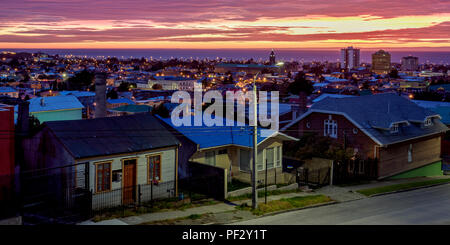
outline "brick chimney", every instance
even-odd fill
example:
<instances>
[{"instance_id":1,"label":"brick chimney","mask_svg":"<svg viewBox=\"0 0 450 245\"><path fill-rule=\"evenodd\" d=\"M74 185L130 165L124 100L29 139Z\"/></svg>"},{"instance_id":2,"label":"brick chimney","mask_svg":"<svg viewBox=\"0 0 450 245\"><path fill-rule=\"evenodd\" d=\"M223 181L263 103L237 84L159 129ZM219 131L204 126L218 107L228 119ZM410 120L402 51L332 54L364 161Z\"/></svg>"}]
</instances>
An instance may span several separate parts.
<instances>
[{"instance_id":1,"label":"brick chimney","mask_svg":"<svg viewBox=\"0 0 450 245\"><path fill-rule=\"evenodd\" d=\"M18 108L17 127L17 132L18 134L23 136L27 136L29 132L29 102L27 101L25 101L18 104Z\"/></svg>"},{"instance_id":2,"label":"brick chimney","mask_svg":"<svg viewBox=\"0 0 450 245\"><path fill-rule=\"evenodd\" d=\"M293 104L292 107L292 120L294 120L300 116L307 111L307 95L305 92L301 92L300 91L299 96L298 104Z\"/></svg>"},{"instance_id":3,"label":"brick chimney","mask_svg":"<svg viewBox=\"0 0 450 245\"><path fill-rule=\"evenodd\" d=\"M96 72L95 75L95 94L96 92L95 99L95 113L94 118L97 118L106 117L106 78L107 74L103 72Z\"/></svg>"}]
</instances>

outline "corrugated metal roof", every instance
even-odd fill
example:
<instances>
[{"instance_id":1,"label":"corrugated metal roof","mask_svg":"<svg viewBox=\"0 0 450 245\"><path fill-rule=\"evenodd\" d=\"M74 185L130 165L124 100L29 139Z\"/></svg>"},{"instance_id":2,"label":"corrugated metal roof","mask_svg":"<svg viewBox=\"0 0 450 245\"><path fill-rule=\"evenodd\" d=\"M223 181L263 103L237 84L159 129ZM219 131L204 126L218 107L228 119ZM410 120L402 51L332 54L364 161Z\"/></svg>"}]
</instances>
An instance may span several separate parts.
<instances>
[{"instance_id":1,"label":"corrugated metal roof","mask_svg":"<svg viewBox=\"0 0 450 245\"><path fill-rule=\"evenodd\" d=\"M59 96L39 97L33 98L29 100L30 104L29 107L29 111L32 112L49 111L60 110L75 109L79 109L84 108L84 107L76 97L72 95L68 95L66 96Z\"/></svg>"},{"instance_id":2,"label":"corrugated metal roof","mask_svg":"<svg viewBox=\"0 0 450 245\"><path fill-rule=\"evenodd\" d=\"M138 115L99 118L95 119L45 122L45 124L67 148L76 159L97 156L101 156L124 153L130 153L158 148L170 146L178 145L179 141L164 127L158 119L149 114L136 114Z\"/></svg>"}]
</instances>

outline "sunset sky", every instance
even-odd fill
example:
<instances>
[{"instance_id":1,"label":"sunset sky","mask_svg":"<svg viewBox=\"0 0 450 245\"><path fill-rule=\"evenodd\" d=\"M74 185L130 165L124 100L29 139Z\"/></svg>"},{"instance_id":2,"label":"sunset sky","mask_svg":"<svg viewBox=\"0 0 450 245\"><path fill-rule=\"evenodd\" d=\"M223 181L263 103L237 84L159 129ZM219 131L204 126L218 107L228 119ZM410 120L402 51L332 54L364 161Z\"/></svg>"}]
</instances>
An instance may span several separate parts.
<instances>
[{"instance_id":1,"label":"sunset sky","mask_svg":"<svg viewBox=\"0 0 450 245\"><path fill-rule=\"evenodd\" d=\"M2 12L0 16L0 48L188 48L335 48L353 45L362 48L404 48L408 49L425 48L450 51L450 0L355 0L351 1L287 0L280 1L250 0L133 0L126 1L118 0L27 0L2 0Z\"/></svg>"}]
</instances>

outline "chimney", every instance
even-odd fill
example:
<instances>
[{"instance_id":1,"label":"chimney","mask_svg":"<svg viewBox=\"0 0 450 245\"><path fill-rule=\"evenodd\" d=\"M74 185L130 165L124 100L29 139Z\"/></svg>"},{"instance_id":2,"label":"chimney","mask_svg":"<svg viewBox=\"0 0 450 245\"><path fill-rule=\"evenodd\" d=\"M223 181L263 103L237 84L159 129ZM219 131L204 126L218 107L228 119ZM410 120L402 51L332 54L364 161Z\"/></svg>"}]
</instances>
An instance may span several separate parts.
<instances>
[{"instance_id":1,"label":"chimney","mask_svg":"<svg viewBox=\"0 0 450 245\"><path fill-rule=\"evenodd\" d=\"M41 106L45 106L45 103L44 98L43 96L40 100L40 104Z\"/></svg>"},{"instance_id":2,"label":"chimney","mask_svg":"<svg viewBox=\"0 0 450 245\"><path fill-rule=\"evenodd\" d=\"M95 113L94 118L97 118L106 117L106 78L107 74L103 72L96 72L95 77L95 94L96 92L95 99Z\"/></svg>"},{"instance_id":3,"label":"chimney","mask_svg":"<svg viewBox=\"0 0 450 245\"><path fill-rule=\"evenodd\" d=\"M292 110L292 120L294 120L303 114L307 111L307 94L304 92L300 92L299 95L299 100L298 104L294 104L291 106Z\"/></svg>"},{"instance_id":4,"label":"chimney","mask_svg":"<svg viewBox=\"0 0 450 245\"><path fill-rule=\"evenodd\" d=\"M29 102L27 101L25 101L18 104L18 110L17 127L17 131L19 135L23 135L24 136L28 135L29 127Z\"/></svg>"}]
</instances>

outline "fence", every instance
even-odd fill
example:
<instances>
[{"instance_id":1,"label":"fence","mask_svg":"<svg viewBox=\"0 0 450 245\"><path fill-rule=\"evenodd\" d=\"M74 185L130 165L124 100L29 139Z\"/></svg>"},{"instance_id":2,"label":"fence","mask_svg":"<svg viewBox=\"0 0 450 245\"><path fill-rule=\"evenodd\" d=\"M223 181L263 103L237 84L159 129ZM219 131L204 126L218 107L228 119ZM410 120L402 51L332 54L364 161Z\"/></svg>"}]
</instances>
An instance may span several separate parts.
<instances>
[{"instance_id":1,"label":"fence","mask_svg":"<svg viewBox=\"0 0 450 245\"><path fill-rule=\"evenodd\" d=\"M145 212L151 212L160 207L167 205L176 207L187 202L201 202L212 197L207 193L213 193L209 191L199 194L198 189L205 190L205 186L213 190L217 190L216 183L220 182L223 188L224 175L219 181L216 175L205 175L198 178L188 178L184 185L179 186L180 196L176 196L176 181L166 181L159 183L139 184L134 186L115 189L98 193L90 189L89 178L89 170L85 164L67 166L31 171L23 171L19 174L8 176L0 176L0 219L13 217L20 215L24 224L74 224L115 209L127 210L142 207L148 207Z\"/></svg>"},{"instance_id":2,"label":"fence","mask_svg":"<svg viewBox=\"0 0 450 245\"><path fill-rule=\"evenodd\" d=\"M297 183L301 184L310 185L317 187L327 185L330 183L330 174L331 168L328 167L324 168L313 169L303 168L301 167L297 169Z\"/></svg>"},{"instance_id":3,"label":"fence","mask_svg":"<svg viewBox=\"0 0 450 245\"><path fill-rule=\"evenodd\" d=\"M378 163L377 159L354 159L356 160L338 161L334 161L333 166L333 184L344 184L366 180L372 180L378 177L377 173L377 169ZM302 184L309 185L317 187L326 185L330 184L331 167L316 168L318 169L311 168L301 167L296 169L297 179L297 183Z\"/></svg>"},{"instance_id":4,"label":"fence","mask_svg":"<svg viewBox=\"0 0 450 245\"><path fill-rule=\"evenodd\" d=\"M149 206L153 205L153 202L157 200L173 198L175 197L175 181L167 181L161 183L141 184L134 186L124 187L105 192L97 193L92 194L92 210L93 214L101 213L105 209L125 206Z\"/></svg>"},{"instance_id":5,"label":"fence","mask_svg":"<svg viewBox=\"0 0 450 245\"><path fill-rule=\"evenodd\" d=\"M189 178L181 179L180 182L180 189L186 192L191 196L193 196L192 193L200 194L220 200L226 199L227 182L226 169L221 168L204 164L193 162L189 162L188 174ZM197 197L201 199L201 196Z\"/></svg>"},{"instance_id":6,"label":"fence","mask_svg":"<svg viewBox=\"0 0 450 245\"><path fill-rule=\"evenodd\" d=\"M343 161L335 161L333 167L333 184L344 184L354 182L377 179L378 175L378 159L359 159Z\"/></svg>"}]
</instances>

